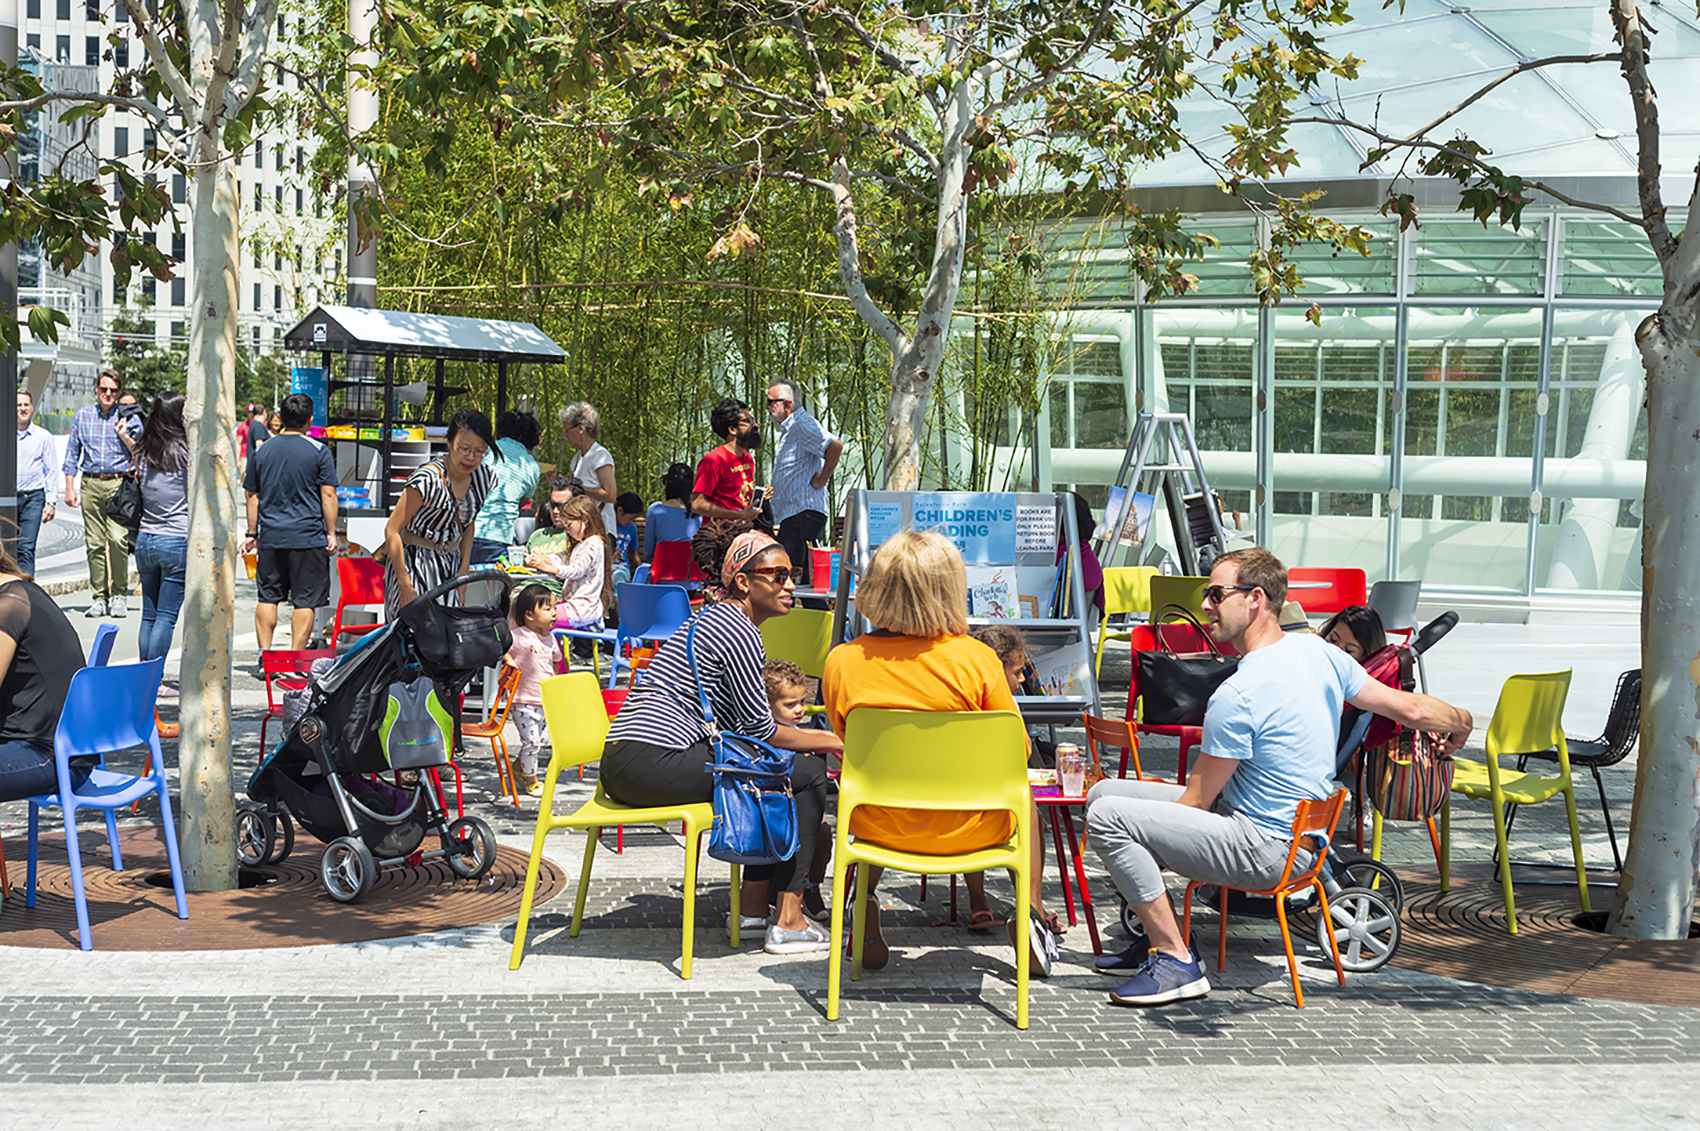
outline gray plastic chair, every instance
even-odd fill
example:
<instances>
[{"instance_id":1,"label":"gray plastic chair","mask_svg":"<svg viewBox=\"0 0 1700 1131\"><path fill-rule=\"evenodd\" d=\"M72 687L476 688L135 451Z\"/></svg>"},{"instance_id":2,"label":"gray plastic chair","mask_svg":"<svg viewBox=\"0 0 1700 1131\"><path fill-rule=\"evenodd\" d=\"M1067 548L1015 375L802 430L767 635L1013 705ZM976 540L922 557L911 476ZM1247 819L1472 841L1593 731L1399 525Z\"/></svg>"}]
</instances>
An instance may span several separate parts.
<instances>
[{"instance_id":1,"label":"gray plastic chair","mask_svg":"<svg viewBox=\"0 0 1700 1131\"><path fill-rule=\"evenodd\" d=\"M1369 607L1378 614L1386 631L1406 634L1407 641L1418 626L1417 615L1422 581L1377 581L1370 588L1367 599ZM1423 659L1420 653L1416 656L1419 678L1422 688L1426 691L1426 672L1423 668Z\"/></svg>"}]
</instances>

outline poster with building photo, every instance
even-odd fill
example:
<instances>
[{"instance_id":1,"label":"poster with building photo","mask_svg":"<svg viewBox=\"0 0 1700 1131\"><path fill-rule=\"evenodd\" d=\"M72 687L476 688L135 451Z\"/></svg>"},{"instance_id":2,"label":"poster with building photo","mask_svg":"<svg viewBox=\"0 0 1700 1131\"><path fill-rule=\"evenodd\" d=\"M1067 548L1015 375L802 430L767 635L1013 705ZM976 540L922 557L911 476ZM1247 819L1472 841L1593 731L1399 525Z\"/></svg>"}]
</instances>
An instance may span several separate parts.
<instances>
[{"instance_id":1,"label":"poster with building photo","mask_svg":"<svg viewBox=\"0 0 1700 1131\"><path fill-rule=\"evenodd\" d=\"M1123 486L1112 487L1105 506L1105 520L1096 533L1096 537L1101 539L1110 538L1119 526L1119 536L1111 539L1127 546L1142 546L1147 538L1155 502L1154 496L1143 492L1128 492Z\"/></svg>"}]
</instances>

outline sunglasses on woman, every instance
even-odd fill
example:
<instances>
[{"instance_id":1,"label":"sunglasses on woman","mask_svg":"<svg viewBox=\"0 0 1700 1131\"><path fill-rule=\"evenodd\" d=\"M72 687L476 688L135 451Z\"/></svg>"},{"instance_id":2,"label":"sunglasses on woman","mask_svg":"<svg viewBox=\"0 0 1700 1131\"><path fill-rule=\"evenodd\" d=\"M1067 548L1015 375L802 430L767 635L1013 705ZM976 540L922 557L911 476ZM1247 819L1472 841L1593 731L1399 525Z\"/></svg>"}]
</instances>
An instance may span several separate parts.
<instances>
[{"instance_id":1,"label":"sunglasses on woman","mask_svg":"<svg viewBox=\"0 0 1700 1131\"><path fill-rule=\"evenodd\" d=\"M741 572L754 575L760 575L766 578L775 585L783 586L788 579L795 585L801 584L804 579L804 570L800 567L790 567L770 566L768 567L747 567Z\"/></svg>"}]
</instances>

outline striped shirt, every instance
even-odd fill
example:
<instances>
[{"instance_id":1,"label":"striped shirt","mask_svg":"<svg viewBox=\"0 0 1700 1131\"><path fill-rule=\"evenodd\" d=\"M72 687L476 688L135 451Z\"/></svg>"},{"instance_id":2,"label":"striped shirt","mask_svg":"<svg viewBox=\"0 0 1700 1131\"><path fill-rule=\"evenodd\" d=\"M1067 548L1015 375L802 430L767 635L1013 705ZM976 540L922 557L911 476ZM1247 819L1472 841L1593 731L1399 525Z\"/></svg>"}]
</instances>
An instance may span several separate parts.
<instances>
[{"instance_id":1,"label":"striped shirt","mask_svg":"<svg viewBox=\"0 0 1700 1131\"><path fill-rule=\"evenodd\" d=\"M729 602L710 606L694 618L696 663L720 730L768 741L777 729L767 699L762 671L765 657L760 634L743 609ZM632 740L680 750L708 737L697 692L686 656L687 629L682 628L665 642L611 725L606 741Z\"/></svg>"},{"instance_id":2,"label":"striped shirt","mask_svg":"<svg viewBox=\"0 0 1700 1131\"><path fill-rule=\"evenodd\" d=\"M822 470L825 452L833 439L807 411L798 408L778 426L779 440L772 471L772 506L774 523L778 523L800 512L813 511L825 514L827 510L826 489L813 487L810 480Z\"/></svg>"},{"instance_id":3,"label":"striped shirt","mask_svg":"<svg viewBox=\"0 0 1700 1131\"><path fill-rule=\"evenodd\" d=\"M84 406L76 412L69 435L62 471L65 476L75 476L80 470L104 474L129 470L131 460L116 433L113 424L117 408L102 415L98 404Z\"/></svg>"},{"instance_id":4,"label":"striped shirt","mask_svg":"<svg viewBox=\"0 0 1700 1131\"><path fill-rule=\"evenodd\" d=\"M58 492L56 484L55 449L53 437L40 425L32 424L25 431L17 432L17 478L16 487L19 492L44 490L46 505L58 505Z\"/></svg>"}]
</instances>

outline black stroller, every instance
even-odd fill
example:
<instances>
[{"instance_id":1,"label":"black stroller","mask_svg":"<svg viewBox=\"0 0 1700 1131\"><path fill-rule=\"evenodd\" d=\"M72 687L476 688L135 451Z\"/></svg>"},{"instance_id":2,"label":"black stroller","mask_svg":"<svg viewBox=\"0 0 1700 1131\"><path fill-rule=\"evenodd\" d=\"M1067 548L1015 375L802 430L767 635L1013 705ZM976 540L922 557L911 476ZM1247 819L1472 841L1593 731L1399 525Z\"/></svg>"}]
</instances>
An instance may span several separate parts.
<instances>
[{"instance_id":1,"label":"black stroller","mask_svg":"<svg viewBox=\"0 0 1700 1131\"><path fill-rule=\"evenodd\" d=\"M1346 848L1337 836L1327 848L1319 877L1329 902L1330 921L1316 915L1316 944L1325 954L1330 950L1328 936L1332 931L1343 969L1357 974L1377 971L1394 957L1401 939L1402 884L1393 870L1365 853ZM1336 758L1336 780L1345 780L1355 761L1361 767L1364 742L1375 715L1348 707L1340 732ZM1228 890L1228 911L1234 917L1275 918L1274 899ZM1408 648L1413 657L1424 653L1454 628L1460 619L1455 612L1445 612L1416 634ZM1124 899L1121 906L1121 923L1131 936L1141 937L1145 930ZM1213 910L1218 909L1222 891L1211 885L1197 889L1198 899ZM1359 773L1354 806L1361 815L1363 792Z\"/></svg>"},{"instance_id":2,"label":"black stroller","mask_svg":"<svg viewBox=\"0 0 1700 1131\"><path fill-rule=\"evenodd\" d=\"M507 625L511 581L501 571L483 571L451 579L403 608L397 618L365 636L328 669L309 676L306 711L252 775L237 820L239 855L249 863L280 861L294 845L290 817L326 845L319 872L327 893L338 902L355 903L370 892L380 870L440 857L458 877L480 879L494 865L497 843L491 826L477 817L449 818L440 787L428 771L447 765L457 744L459 696L474 673L498 660L512 640ZM444 607L434 601L458 587L486 581L499 587L494 604L477 607ZM439 838L440 848L418 852L428 833ZM395 772L394 787L376 776Z\"/></svg>"}]
</instances>

